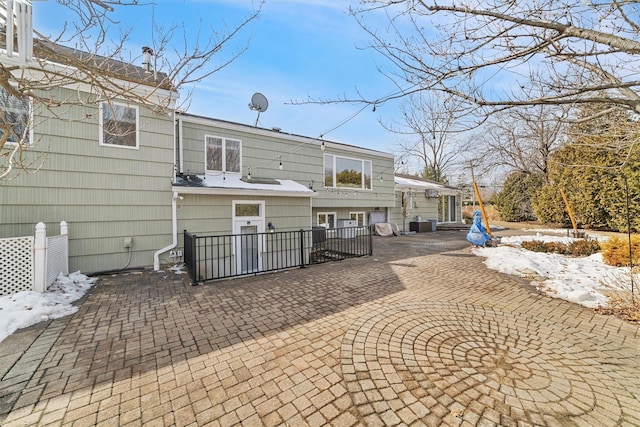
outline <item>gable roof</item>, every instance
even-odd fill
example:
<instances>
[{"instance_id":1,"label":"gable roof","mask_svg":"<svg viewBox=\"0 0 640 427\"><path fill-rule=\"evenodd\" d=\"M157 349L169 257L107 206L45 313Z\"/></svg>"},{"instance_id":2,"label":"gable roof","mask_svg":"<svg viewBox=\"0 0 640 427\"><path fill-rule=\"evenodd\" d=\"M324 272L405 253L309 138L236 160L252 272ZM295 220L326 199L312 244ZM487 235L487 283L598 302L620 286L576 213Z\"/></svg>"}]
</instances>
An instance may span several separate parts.
<instances>
[{"instance_id":1,"label":"gable roof","mask_svg":"<svg viewBox=\"0 0 640 427\"><path fill-rule=\"evenodd\" d=\"M59 64L86 70L90 73L94 73L109 77L146 85L165 90L175 90L172 82L166 73L153 71L149 72L145 68L122 61L92 53L60 45L47 40L39 39L34 39L34 57L46 60Z\"/></svg>"}]
</instances>

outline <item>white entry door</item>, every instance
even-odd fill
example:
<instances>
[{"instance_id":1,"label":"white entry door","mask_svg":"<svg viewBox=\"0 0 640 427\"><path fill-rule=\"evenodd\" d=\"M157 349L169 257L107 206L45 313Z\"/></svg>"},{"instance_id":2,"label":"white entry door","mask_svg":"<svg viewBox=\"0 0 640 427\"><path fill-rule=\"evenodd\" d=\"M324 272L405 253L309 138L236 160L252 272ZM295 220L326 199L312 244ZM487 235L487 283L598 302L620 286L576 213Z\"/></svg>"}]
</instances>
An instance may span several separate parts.
<instances>
[{"instance_id":1,"label":"white entry door","mask_svg":"<svg viewBox=\"0 0 640 427\"><path fill-rule=\"evenodd\" d=\"M236 270L237 274L244 274L258 272L262 270L262 235L258 234L264 232L264 202L246 201L234 201L233 205L234 213L234 223L233 232L235 236L234 241L234 252L236 260Z\"/></svg>"}]
</instances>

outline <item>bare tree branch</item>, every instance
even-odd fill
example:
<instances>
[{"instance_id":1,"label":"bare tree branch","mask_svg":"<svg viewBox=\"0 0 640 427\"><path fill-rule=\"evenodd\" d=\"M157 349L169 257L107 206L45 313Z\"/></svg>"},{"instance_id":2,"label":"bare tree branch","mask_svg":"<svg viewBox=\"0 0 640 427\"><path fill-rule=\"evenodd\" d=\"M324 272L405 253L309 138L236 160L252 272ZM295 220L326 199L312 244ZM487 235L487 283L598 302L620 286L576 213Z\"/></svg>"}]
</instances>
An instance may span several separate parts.
<instances>
[{"instance_id":1,"label":"bare tree branch","mask_svg":"<svg viewBox=\"0 0 640 427\"><path fill-rule=\"evenodd\" d=\"M518 2L511 0L459 0L453 3L430 0L361 0L361 8L351 12L371 38L371 47L385 57L393 67L386 75L394 76L398 86L412 88L406 92L438 91L458 97L476 112L490 113L505 108L530 105L572 105L592 103L619 105L640 114L640 80L636 77L640 59L640 8L637 2L619 0L591 2L579 0L542 0L534 2ZM361 101L378 103L407 95L401 92L385 97ZM383 12L388 23L385 28L372 24ZM528 79L534 69L539 77L538 82ZM543 88L543 92L536 93L532 88ZM339 99L352 102L357 99Z\"/></svg>"},{"instance_id":2,"label":"bare tree branch","mask_svg":"<svg viewBox=\"0 0 640 427\"><path fill-rule=\"evenodd\" d=\"M153 53L153 65L143 67L134 63L141 58L140 52L132 56L127 48L132 29L122 28L111 13L117 8L148 6L152 1L134 0L57 0L69 13L65 24L57 35L46 35L30 26L31 9L6 10L7 4L0 5L6 9L0 11L0 44L4 47L12 46L24 52L26 40L31 40L33 33L32 58L10 53L0 58L0 96L4 109L11 113L0 115L0 179L15 170L31 171L42 163L27 163L21 153L39 143L30 139L29 129L39 125L31 120L42 120L43 114L33 115L30 111L46 112L46 116L71 121L96 120L89 116L75 117L71 112L73 106L91 105L95 108L103 101L109 103L113 100L147 107L154 111L164 112L176 108L180 89L210 76L237 59L248 47L248 40L238 49L231 46L252 21L258 17L264 0L257 0L253 13L234 25L225 23L217 28L202 30L193 41L187 37L187 28L183 28L182 46L179 50L173 44L177 39L180 28L174 25L167 29L162 28L154 23L154 47L142 49L148 54ZM59 89L83 87L81 91L68 91L64 96ZM113 39L113 26L119 29L120 39ZM24 28L25 17L29 17L29 26ZM188 97L181 100L184 106L189 103Z\"/></svg>"}]
</instances>

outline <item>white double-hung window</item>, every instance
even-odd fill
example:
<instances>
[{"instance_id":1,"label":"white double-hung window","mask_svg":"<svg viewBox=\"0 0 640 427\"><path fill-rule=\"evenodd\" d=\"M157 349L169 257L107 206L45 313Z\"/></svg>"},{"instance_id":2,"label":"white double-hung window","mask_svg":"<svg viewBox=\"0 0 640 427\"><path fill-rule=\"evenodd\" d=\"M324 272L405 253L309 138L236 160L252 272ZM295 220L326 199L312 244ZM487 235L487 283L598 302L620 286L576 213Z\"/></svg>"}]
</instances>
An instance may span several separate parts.
<instances>
[{"instance_id":1,"label":"white double-hung window","mask_svg":"<svg viewBox=\"0 0 640 427\"><path fill-rule=\"evenodd\" d=\"M101 132L100 133L100 145L120 147L120 148L139 149L139 120L138 107L114 102L101 102L99 111Z\"/></svg>"},{"instance_id":2,"label":"white double-hung window","mask_svg":"<svg viewBox=\"0 0 640 427\"><path fill-rule=\"evenodd\" d=\"M212 172L241 173L241 141L233 139L211 136L206 135L205 140L206 164L206 172Z\"/></svg>"},{"instance_id":3,"label":"white double-hung window","mask_svg":"<svg viewBox=\"0 0 640 427\"><path fill-rule=\"evenodd\" d=\"M2 116L0 119L0 147L5 143L26 145L31 143L31 103L29 97L18 97L11 94L4 88L0 87L0 113Z\"/></svg>"}]
</instances>

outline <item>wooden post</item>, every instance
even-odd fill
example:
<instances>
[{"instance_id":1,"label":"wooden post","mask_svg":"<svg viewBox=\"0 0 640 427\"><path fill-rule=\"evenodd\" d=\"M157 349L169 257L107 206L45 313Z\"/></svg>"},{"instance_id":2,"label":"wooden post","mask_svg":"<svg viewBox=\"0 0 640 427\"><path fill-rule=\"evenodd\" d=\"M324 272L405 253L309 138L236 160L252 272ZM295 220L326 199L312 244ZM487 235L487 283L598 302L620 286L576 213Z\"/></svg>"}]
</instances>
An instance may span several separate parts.
<instances>
[{"instance_id":1,"label":"wooden post","mask_svg":"<svg viewBox=\"0 0 640 427\"><path fill-rule=\"evenodd\" d=\"M493 237L491 231L484 207L481 196L480 195L479 190L475 181L473 181L473 186L476 196L478 200L483 220L487 230L488 235L492 237Z\"/></svg>"},{"instance_id":2,"label":"wooden post","mask_svg":"<svg viewBox=\"0 0 640 427\"><path fill-rule=\"evenodd\" d=\"M563 190L561 188L560 190L561 194L566 206L568 214L569 214L572 224L574 232L577 232L577 225L571 207L565 194Z\"/></svg>"}]
</instances>

